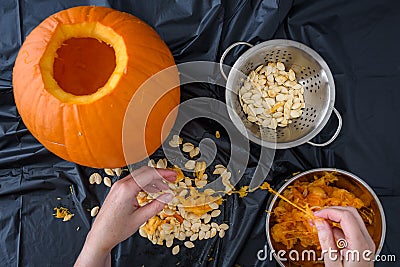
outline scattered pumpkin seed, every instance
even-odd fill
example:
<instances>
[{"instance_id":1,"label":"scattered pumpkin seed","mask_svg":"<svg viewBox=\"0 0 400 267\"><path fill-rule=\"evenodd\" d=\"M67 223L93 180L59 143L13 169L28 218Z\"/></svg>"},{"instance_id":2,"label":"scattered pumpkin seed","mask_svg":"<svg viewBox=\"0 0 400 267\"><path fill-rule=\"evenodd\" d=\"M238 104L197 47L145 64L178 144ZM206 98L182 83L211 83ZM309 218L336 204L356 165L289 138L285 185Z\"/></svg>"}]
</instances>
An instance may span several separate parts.
<instances>
[{"instance_id":1,"label":"scattered pumpkin seed","mask_svg":"<svg viewBox=\"0 0 400 267\"><path fill-rule=\"evenodd\" d=\"M194 149L189 152L190 159L191 158L192 158L198 155L200 151L199 147L195 147Z\"/></svg>"},{"instance_id":2,"label":"scattered pumpkin seed","mask_svg":"<svg viewBox=\"0 0 400 267\"><path fill-rule=\"evenodd\" d=\"M227 223L222 223L224 224L219 225L219 228L225 230L225 231L229 229L229 225L225 224Z\"/></svg>"},{"instance_id":3,"label":"scattered pumpkin seed","mask_svg":"<svg viewBox=\"0 0 400 267\"><path fill-rule=\"evenodd\" d=\"M184 243L185 247L189 248L193 248L195 246L191 241L187 241L185 242Z\"/></svg>"},{"instance_id":4,"label":"scattered pumpkin seed","mask_svg":"<svg viewBox=\"0 0 400 267\"><path fill-rule=\"evenodd\" d=\"M179 253L180 249L179 245L177 245L172 248L172 253L173 255L177 255Z\"/></svg>"},{"instance_id":5,"label":"scattered pumpkin seed","mask_svg":"<svg viewBox=\"0 0 400 267\"><path fill-rule=\"evenodd\" d=\"M219 237L222 238L225 236L225 230L221 229L219 232Z\"/></svg>"},{"instance_id":6,"label":"scattered pumpkin seed","mask_svg":"<svg viewBox=\"0 0 400 267\"><path fill-rule=\"evenodd\" d=\"M221 211L217 209L215 210L213 210L211 214L211 217L218 217L221 213Z\"/></svg>"},{"instance_id":7,"label":"scattered pumpkin seed","mask_svg":"<svg viewBox=\"0 0 400 267\"><path fill-rule=\"evenodd\" d=\"M103 179L104 184L108 187L111 187L112 185L111 179L108 177L104 177L104 181Z\"/></svg>"},{"instance_id":8,"label":"scattered pumpkin seed","mask_svg":"<svg viewBox=\"0 0 400 267\"><path fill-rule=\"evenodd\" d=\"M156 167L156 163L155 163L154 159L152 159L148 161L148 166L151 167Z\"/></svg>"},{"instance_id":9,"label":"scattered pumpkin seed","mask_svg":"<svg viewBox=\"0 0 400 267\"><path fill-rule=\"evenodd\" d=\"M194 241L198 239L198 233L194 233L190 238L190 241Z\"/></svg>"},{"instance_id":10,"label":"scattered pumpkin seed","mask_svg":"<svg viewBox=\"0 0 400 267\"><path fill-rule=\"evenodd\" d=\"M122 172L123 172L122 168L114 168L113 170L117 176L121 176Z\"/></svg>"},{"instance_id":11,"label":"scattered pumpkin seed","mask_svg":"<svg viewBox=\"0 0 400 267\"><path fill-rule=\"evenodd\" d=\"M190 143L184 143L182 149L183 152L187 152L188 153L194 149L194 145Z\"/></svg>"},{"instance_id":12,"label":"scattered pumpkin seed","mask_svg":"<svg viewBox=\"0 0 400 267\"><path fill-rule=\"evenodd\" d=\"M105 168L104 170L107 175L114 176L114 171L113 170L109 168Z\"/></svg>"},{"instance_id":13,"label":"scattered pumpkin seed","mask_svg":"<svg viewBox=\"0 0 400 267\"><path fill-rule=\"evenodd\" d=\"M195 168L196 162L194 160L190 160L185 163L185 168L189 170L193 170Z\"/></svg>"},{"instance_id":14,"label":"scattered pumpkin seed","mask_svg":"<svg viewBox=\"0 0 400 267\"><path fill-rule=\"evenodd\" d=\"M94 217L98 214L99 210L99 206L96 206L92 208L90 213L92 218L93 217Z\"/></svg>"}]
</instances>

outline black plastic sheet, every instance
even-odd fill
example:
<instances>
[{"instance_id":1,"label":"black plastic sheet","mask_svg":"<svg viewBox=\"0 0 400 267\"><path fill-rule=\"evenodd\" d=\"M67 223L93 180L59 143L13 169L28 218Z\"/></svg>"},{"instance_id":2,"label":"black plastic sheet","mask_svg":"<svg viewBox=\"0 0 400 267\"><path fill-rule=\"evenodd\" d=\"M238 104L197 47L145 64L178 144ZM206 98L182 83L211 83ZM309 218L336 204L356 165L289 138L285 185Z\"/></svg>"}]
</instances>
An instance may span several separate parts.
<instances>
[{"instance_id":1,"label":"black plastic sheet","mask_svg":"<svg viewBox=\"0 0 400 267\"><path fill-rule=\"evenodd\" d=\"M400 60L398 51L400 16L400 2L395 0L379 1L371 0L277 1L219 1L215 0L203 1L102 1L6 0L0 2L0 266L71 266L77 257L92 222L88 209L103 202L108 190L105 186L90 186L87 178L94 170L61 160L42 147L26 129L15 107L12 90L12 70L17 53L26 35L46 17L60 10L79 5L96 5L107 6L133 14L153 26L170 48L177 63L199 60L218 61L223 51L233 42L246 41L254 44L274 38L285 38L302 42L317 51L330 66L336 85L336 106L343 116L344 127L337 140L327 147L317 148L307 145L277 152L268 178L275 185L295 172L320 167L335 167L349 171L364 179L377 193L386 212L387 234L382 254L395 254L400 258L400 181L399 138ZM136 234L116 247L112 253L113 266L275 266L276 262L257 260L257 252L266 245L265 226L265 210L269 194L264 191L257 191L242 199L232 195L224 204L221 218L231 226L224 239L216 238L196 243L196 249L185 250L173 258L169 248L154 245ZM190 123L181 134L185 139L197 142L206 137L213 138L215 131L220 129L222 137L215 141L218 148L216 163L227 164L231 146L219 124L205 119L199 119ZM224 88L202 83L182 86L182 101L201 96L211 97L224 101ZM252 143L248 167L239 185L249 184L258 161L260 148ZM75 215L67 224L52 217L53 208L60 205L69 207ZM323 142L335 131L336 121L333 117L314 141ZM246 48L242 46L229 54L225 63L232 64ZM376 266L396 266L396 263L377 263ZM164 157L160 149L151 158Z\"/></svg>"}]
</instances>

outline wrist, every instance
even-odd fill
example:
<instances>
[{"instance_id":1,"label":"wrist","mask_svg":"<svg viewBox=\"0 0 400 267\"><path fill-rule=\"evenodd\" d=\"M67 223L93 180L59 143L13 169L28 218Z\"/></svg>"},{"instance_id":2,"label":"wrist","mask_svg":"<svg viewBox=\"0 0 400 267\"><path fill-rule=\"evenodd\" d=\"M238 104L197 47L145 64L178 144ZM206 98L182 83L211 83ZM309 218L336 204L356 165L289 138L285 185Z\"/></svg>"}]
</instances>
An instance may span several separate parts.
<instances>
[{"instance_id":1,"label":"wrist","mask_svg":"<svg viewBox=\"0 0 400 267\"><path fill-rule=\"evenodd\" d=\"M86 266L84 267L110 266L111 264L111 249L103 248L96 240L92 238L90 232L89 232L81 252L74 266L77 267L81 267Z\"/></svg>"},{"instance_id":2,"label":"wrist","mask_svg":"<svg viewBox=\"0 0 400 267\"><path fill-rule=\"evenodd\" d=\"M99 239L98 237L99 235L95 233L94 234L92 230L90 230L86 238L86 240L84 245L84 249L85 247L91 250L91 253L98 255L105 255L111 253L112 247L105 244L104 245L103 239Z\"/></svg>"}]
</instances>

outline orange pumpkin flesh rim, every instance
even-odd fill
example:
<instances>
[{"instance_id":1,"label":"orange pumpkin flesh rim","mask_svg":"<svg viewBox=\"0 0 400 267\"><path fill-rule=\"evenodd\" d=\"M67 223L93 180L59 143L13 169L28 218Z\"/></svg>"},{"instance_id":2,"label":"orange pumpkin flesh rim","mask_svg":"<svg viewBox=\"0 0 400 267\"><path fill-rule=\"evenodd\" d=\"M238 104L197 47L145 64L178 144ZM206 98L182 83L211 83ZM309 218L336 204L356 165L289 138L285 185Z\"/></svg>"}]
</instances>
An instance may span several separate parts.
<instances>
[{"instance_id":1,"label":"orange pumpkin flesh rim","mask_svg":"<svg viewBox=\"0 0 400 267\"><path fill-rule=\"evenodd\" d=\"M17 57L13 73L14 96L17 108L27 128L47 149L62 158L82 165L98 168L111 168L122 167L142 160L155 151L167 137L165 133L171 130L173 123L167 124L167 130L162 132L163 122L180 101L179 87L165 89L146 120L142 118L129 122L133 126L129 145L135 153L128 163L123 151L122 135L125 113L132 98L143 83L158 72L175 65L171 52L155 31L149 26L134 16L108 8L92 6L82 6L61 11L46 19L28 35ZM170 78L179 81L177 68Z\"/></svg>"},{"instance_id":2,"label":"orange pumpkin flesh rim","mask_svg":"<svg viewBox=\"0 0 400 267\"><path fill-rule=\"evenodd\" d=\"M116 86L127 65L128 58L126 52L126 48L123 39L110 28L96 22L68 25L62 25L58 26L39 64L42 72L44 86L47 91L64 103L85 104L91 103L110 93ZM95 88L96 79L107 81L102 87ZM110 75L107 73L113 64L115 66ZM111 54L107 50L115 51L115 56ZM65 84L64 89L58 84ZM115 62L110 61L114 56ZM59 70L65 67L69 69ZM96 63L103 65L99 67ZM81 67L84 71L80 70Z\"/></svg>"}]
</instances>

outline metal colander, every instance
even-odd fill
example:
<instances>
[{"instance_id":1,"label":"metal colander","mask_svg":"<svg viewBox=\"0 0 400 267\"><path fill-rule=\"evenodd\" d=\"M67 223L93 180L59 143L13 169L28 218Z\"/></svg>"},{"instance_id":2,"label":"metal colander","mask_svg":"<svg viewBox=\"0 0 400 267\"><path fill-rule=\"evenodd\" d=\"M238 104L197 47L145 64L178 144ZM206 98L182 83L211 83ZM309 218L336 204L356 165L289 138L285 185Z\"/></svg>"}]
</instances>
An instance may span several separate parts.
<instances>
[{"instance_id":1,"label":"metal colander","mask_svg":"<svg viewBox=\"0 0 400 267\"><path fill-rule=\"evenodd\" d=\"M294 41L277 39L264 42L254 46L245 42L237 42L228 47L223 54L220 61L220 69L223 76L227 79L226 89L226 100L230 117L235 125L243 123L247 131L248 138L254 142L267 147L281 149L288 148L300 145L306 142L316 146L324 146L334 141L341 129L342 124L342 120L340 115L334 107L335 93L335 87L333 77L329 68L325 61L315 51L303 44ZM302 115L286 127L282 128L278 126L277 130L262 127L248 121L243 111L238 98L238 92L243 84L243 78L260 65L279 61L284 63L287 70L291 68L296 74L297 81L302 85L305 91L304 93L305 107ZM310 140L320 132L327 122L333 110L339 119L338 127L334 135L327 142L320 144L310 142ZM228 78L225 74L223 68L223 62L228 52L238 45L246 45L252 47L240 56L231 69Z\"/></svg>"}]
</instances>

